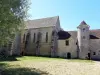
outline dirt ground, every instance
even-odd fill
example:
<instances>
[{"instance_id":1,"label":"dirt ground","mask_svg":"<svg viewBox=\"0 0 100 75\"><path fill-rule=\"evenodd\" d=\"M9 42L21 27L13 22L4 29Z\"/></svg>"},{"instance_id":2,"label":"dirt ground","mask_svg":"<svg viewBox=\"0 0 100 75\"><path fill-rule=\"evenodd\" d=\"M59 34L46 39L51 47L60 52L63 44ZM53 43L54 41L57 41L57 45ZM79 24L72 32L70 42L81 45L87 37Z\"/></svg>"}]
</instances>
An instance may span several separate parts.
<instances>
[{"instance_id":1,"label":"dirt ground","mask_svg":"<svg viewBox=\"0 0 100 75\"><path fill-rule=\"evenodd\" d=\"M14 65L15 64L21 65L22 67L35 68L40 70L43 71L47 72L51 75L100 75L100 60L99 62L97 61L90 62L78 61L64 60L52 60L54 61L50 60L48 61L35 62L33 61L20 61L22 62L18 61L16 62L18 63L13 63L15 62L11 63Z\"/></svg>"}]
</instances>

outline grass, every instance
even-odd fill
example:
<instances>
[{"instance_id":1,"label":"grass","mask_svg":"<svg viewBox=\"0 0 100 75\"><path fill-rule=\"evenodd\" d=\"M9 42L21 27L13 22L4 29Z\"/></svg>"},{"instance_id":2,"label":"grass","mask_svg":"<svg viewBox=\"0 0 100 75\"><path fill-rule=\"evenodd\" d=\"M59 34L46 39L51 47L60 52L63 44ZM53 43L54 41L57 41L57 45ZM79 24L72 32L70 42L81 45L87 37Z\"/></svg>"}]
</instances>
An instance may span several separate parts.
<instances>
[{"instance_id":1,"label":"grass","mask_svg":"<svg viewBox=\"0 0 100 75\"><path fill-rule=\"evenodd\" d=\"M45 72L43 72L37 69L33 68L28 68L22 67L18 65L10 65L6 63L0 63L1 71L0 75L47 75L47 73Z\"/></svg>"},{"instance_id":2,"label":"grass","mask_svg":"<svg viewBox=\"0 0 100 75\"><path fill-rule=\"evenodd\" d=\"M42 61L47 60L47 58L37 57L28 56L24 56L22 57L12 57L4 58L0 59L0 75L48 75L48 73L47 73L35 68L30 68L22 67L21 65L17 64L12 65L13 62L18 63L16 62L29 61Z\"/></svg>"},{"instance_id":3,"label":"grass","mask_svg":"<svg viewBox=\"0 0 100 75\"><path fill-rule=\"evenodd\" d=\"M65 60L62 58L55 58L45 57L33 56L24 56L21 58L22 57L18 57L15 59L22 61L29 61L27 60L36 62L40 61L44 61L55 60Z\"/></svg>"},{"instance_id":4,"label":"grass","mask_svg":"<svg viewBox=\"0 0 100 75\"><path fill-rule=\"evenodd\" d=\"M60 70L64 69L63 67L67 68L67 70L69 66L69 68L71 67L70 64L74 65L72 66L77 66L73 64L76 63L84 65L81 63L85 63L86 65L90 64L94 64L94 61L90 60L85 60L75 59L71 59L67 60L69 59L55 58L43 57L29 56L24 56L22 57L11 57L0 59L0 71L1 75L49 75L50 73L53 74L52 71L56 70L57 68L57 70L61 68L63 68ZM68 67L65 67L66 65ZM63 73L62 75L64 75ZM80 73L79 75L81 75ZM65 63L65 66L64 65ZM52 68L53 67L55 68Z\"/></svg>"},{"instance_id":5,"label":"grass","mask_svg":"<svg viewBox=\"0 0 100 75\"><path fill-rule=\"evenodd\" d=\"M25 56L21 57L16 57L16 60L15 58L15 57L10 57L10 60L13 60L13 58L15 62L17 60L18 61L29 61L27 60L32 61L37 61L35 62L40 61L46 61L53 60L57 60L61 61L59 60L63 61L66 60L64 61L75 62L93 62L93 60L88 60L76 59L70 59L58 58L45 57L33 56ZM9 60L9 59L8 58L8 60Z\"/></svg>"}]
</instances>

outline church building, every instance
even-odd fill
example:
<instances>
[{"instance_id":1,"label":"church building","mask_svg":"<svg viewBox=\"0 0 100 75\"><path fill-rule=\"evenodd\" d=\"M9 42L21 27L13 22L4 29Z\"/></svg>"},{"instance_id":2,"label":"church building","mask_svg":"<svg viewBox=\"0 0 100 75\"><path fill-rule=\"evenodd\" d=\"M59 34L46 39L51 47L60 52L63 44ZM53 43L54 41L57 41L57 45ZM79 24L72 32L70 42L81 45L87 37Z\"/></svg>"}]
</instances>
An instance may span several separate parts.
<instances>
[{"instance_id":1,"label":"church building","mask_svg":"<svg viewBox=\"0 0 100 75\"><path fill-rule=\"evenodd\" d=\"M16 35L15 42L14 40L12 54L15 55L22 55L45 56L57 57L68 58L68 59L72 58L89 59L100 59L100 29L91 30L89 25L84 21L81 22L77 27L77 31L65 31L61 28L60 23L59 16L54 16L56 17L51 17L39 19L33 20L29 20L25 22L26 26L23 34L20 34Z\"/></svg>"}]
</instances>

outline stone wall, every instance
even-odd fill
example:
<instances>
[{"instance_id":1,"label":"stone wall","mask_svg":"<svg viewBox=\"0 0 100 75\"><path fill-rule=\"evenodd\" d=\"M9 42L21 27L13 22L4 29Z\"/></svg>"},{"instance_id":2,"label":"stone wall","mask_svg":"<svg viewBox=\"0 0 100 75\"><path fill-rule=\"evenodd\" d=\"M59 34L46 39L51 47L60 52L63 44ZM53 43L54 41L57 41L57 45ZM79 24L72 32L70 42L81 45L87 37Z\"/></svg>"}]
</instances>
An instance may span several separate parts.
<instances>
[{"instance_id":1,"label":"stone wall","mask_svg":"<svg viewBox=\"0 0 100 75\"><path fill-rule=\"evenodd\" d=\"M71 36L69 39L63 40L58 40L58 56L62 57L66 57L67 59L67 53L71 53L71 58L77 58L77 36L76 38L77 34L76 32L68 32L72 35ZM70 41L69 42L69 45L66 45L66 40Z\"/></svg>"},{"instance_id":2,"label":"stone wall","mask_svg":"<svg viewBox=\"0 0 100 75\"><path fill-rule=\"evenodd\" d=\"M91 55L91 59L100 59L100 39L90 39L90 47Z\"/></svg>"},{"instance_id":3,"label":"stone wall","mask_svg":"<svg viewBox=\"0 0 100 75\"><path fill-rule=\"evenodd\" d=\"M89 26L84 24L81 24L78 28L78 34L77 35L79 48L79 58L84 59L86 59L88 56L88 52L89 54L88 50L89 52L89 33L90 35L89 30Z\"/></svg>"},{"instance_id":4,"label":"stone wall","mask_svg":"<svg viewBox=\"0 0 100 75\"><path fill-rule=\"evenodd\" d=\"M43 28L30 29L30 35L31 33L30 37L29 44L26 50L26 54L31 55L35 55L36 53L36 51L37 47L36 49L38 38L38 36L37 36L40 31L41 35L41 38L39 39L41 39L39 43L40 45L39 51L40 49L39 54L42 55L50 55L51 39L53 28L54 27L45 27ZM48 40L46 43L46 33L48 33ZM35 34L35 42L33 41L34 39L34 32Z\"/></svg>"}]
</instances>

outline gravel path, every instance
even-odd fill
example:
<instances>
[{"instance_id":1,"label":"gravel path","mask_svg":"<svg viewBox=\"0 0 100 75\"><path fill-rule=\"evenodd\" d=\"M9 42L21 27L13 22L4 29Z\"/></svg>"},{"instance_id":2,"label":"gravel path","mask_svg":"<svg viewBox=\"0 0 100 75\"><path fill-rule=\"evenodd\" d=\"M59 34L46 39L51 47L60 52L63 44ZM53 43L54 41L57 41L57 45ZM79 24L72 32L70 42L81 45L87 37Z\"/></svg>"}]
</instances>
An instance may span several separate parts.
<instances>
[{"instance_id":1,"label":"gravel path","mask_svg":"<svg viewBox=\"0 0 100 75\"><path fill-rule=\"evenodd\" d=\"M40 70L43 71L47 72L51 75L100 75L100 62L94 61L96 62L72 62L66 61L62 60L64 61L59 60L55 60L51 61L52 60L48 61L37 62L31 61L22 61L20 62L19 60L17 64L19 64L23 67L35 68Z\"/></svg>"}]
</instances>

